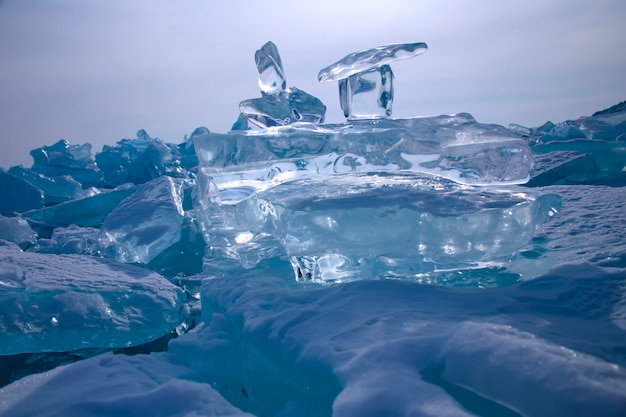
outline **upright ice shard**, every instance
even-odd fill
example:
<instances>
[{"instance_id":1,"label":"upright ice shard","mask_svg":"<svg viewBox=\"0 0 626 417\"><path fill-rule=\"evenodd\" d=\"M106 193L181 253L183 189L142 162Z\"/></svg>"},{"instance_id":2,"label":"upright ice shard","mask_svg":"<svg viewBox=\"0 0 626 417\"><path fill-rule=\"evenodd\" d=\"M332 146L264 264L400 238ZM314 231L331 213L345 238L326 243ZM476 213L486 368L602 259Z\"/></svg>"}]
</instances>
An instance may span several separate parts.
<instances>
[{"instance_id":1,"label":"upright ice shard","mask_svg":"<svg viewBox=\"0 0 626 417\"><path fill-rule=\"evenodd\" d=\"M281 59L276 46L270 40L260 50L256 51L255 57L259 78L259 85L262 97L242 101L239 106L241 114L251 123L262 128L286 125L297 122L323 123L326 108L320 100L305 92L294 87L286 88L286 81ZM235 123L235 127L243 125L240 123Z\"/></svg>"},{"instance_id":2,"label":"upright ice shard","mask_svg":"<svg viewBox=\"0 0 626 417\"><path fill-rule=\"evenodd\" d=\"M286 89L286 80L285 78L281 60L277 47L273 42L269 41L260 49L255 52L255 57L259 78L259 85L262 95L271 95L279 93Z\"/></svg>"},{"instance_id":3,"label":"upright ice shard","mask_svg":"<svg viewBox=\"0 0 626 417\"><path fill-rule=\"evenodd\" d=\"M387 63L416 56L426 51L428 47L424 42L406 44L392 44L350 54L337 62L321 70L318 75L318 80L322 82L335 80L339 81L340 104L346 118L351 119L366 119L386 117L390 117L393 98L393 72Z\"/></svg>"}]
</instances>

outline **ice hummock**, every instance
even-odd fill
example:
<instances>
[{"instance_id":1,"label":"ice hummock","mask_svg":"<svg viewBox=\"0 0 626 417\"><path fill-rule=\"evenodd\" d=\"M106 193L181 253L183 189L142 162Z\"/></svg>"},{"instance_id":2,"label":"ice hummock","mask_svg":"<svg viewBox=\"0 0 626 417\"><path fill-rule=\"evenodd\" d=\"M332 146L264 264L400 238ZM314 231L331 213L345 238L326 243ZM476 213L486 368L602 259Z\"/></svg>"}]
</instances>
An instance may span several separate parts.
<instances>
[{"instance_id":1,"label":"ice hummock","mask_svg":"<svg viewBox=\"0 0 626 417\"><path fill-rule=\"evenodd\" d=\"M384 160L419 165L423 155L394 149L421 143L407 140L393 148L387 147L390 117L346 122L349 151L332 159L327 171L307 170L306 158L319 151L321 168L327 141L306 136L329 127L300 124L217 136L209 148L197 149L201 162L210 152L222 152L214 166L196 165L193 140L211 136L209 129L199 128L179 145L168 144L139 131L136 139L126 139L92 158L83 152L89 146L52 145L37 172L27 168L2 171L3 191L13 197L1 201L7 217L0 217L0 238L13 242L0 244L0 319L15 318L0 328L4 348L20 347L23 353L0 356L0 416L59 415L202 415L350 416L354 415L569 416L576 415L623 416L626 409L626 314L624 201L624 108L619 106L591 117L534 128L481 125L466 114L405 119L405 131L421 126L423 137L447 138L424 143L436 150L457 142L457 153L448 150L433 173L404 171ZM490 172L496 180L519 169L512 164L493 171L488 161L513 155L484 147L487 142L459 143L478 132L498 142L527 141L535 164L527 184L467 183L473 172ZM236 182L282 164L295 170L273 170L252 185ZM107 303L115 314L113 322L98 314ZM376 154L377 133L386 152ZM124 244L101 238L107 231ZM84 161L95 174L77 169Z\"/></svg>"}]
</instances>

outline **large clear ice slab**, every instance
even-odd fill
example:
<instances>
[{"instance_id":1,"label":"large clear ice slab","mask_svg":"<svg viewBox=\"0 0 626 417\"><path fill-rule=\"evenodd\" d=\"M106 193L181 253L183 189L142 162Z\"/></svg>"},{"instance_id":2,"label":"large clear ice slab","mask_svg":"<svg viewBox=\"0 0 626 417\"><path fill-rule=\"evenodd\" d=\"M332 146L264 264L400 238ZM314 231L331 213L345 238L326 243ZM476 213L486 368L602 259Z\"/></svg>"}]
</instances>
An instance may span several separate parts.
<instances>
[{"instance_id":1,"label":"large clear ice slab","mask_svg":"<svg viewBox=\"0 0 626 417\"><path fill-rule=\"evenodd\" d=\"M200 199L217 198L224 204L235 204L256 192L297 179L333 177L337 175L379 173L384 172L402 174L427 174L471 185L504 184L519 184L527 181L532 164L532 157L528 143L501 126L477 123L468 113L448 116L368 121L355 121L345 124L316 126L311 124L299 124L257 131L232 131L226 134L208 133L194 137L195 148L199 159Z\"/></svg>"},{"instance_id":2,"label":"large clear ice slab","mask_svg":"<svg viewBox=\"0 0 626 417\"><path fill-rule=\"evenodd\" d=\"M206 207L207 243L211 250L206 260L208 266L213 267L223 264L228 268L233 268L224 261L229 259L245 268L253 267L264 258L285 255L290 259L297 282L343 282L357 279L386 278L420 279L434 273L485 268L505 268L517 251L530 241L539 227L557 213L560 207L560 199L555 195L539 195L520 188L492 189L460 186L452 182L425 177L380 175L376 176L348 176L290 182L258 193L236 205L210 205Z\"/></svg>"},{"instance_id":3,"label":"large clear ice slab","mask_svg":"<svg viewBox=\"0 0 626 417\"><path fill-rule=\"evenodd\" d=\"M83 255L53 255L23 252L14 244L0 240L0 330L0 355L11 355L24 352L57 352L88 348L105 348L124 347L141 344L167 334L181 322L181 308L184 297L183 291L159 275L139 267Z\"/></svg>"},{"instance_id":4,"label":"large clear ice slab","mask_svg":"<svg viewBox=\"0 0 626 417\"><path fill-rule=\"evenodd\" d=\"M280 56L276 45L270 41L255 53L255 58L259 79L259 86L263 97L244 100L240 103L239 108L242 116L249 122L256 126L263 128L287 125L298 122L323 123L326 107L319 99L295 87L286 88L286 80ZM239 119L235 124L234 128L244 127Z\"/></svg>"}]
</instances>

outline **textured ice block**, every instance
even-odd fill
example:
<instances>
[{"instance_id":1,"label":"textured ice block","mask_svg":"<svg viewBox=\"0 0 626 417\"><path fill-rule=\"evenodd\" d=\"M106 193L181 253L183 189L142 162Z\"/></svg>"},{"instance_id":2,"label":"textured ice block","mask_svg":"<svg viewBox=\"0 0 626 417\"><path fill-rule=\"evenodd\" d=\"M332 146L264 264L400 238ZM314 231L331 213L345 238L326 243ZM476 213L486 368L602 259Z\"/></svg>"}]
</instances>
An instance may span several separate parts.
<instances>
[{"instance_id":1,"label":"textured ice block","mask_svg":"<svg viewBox=\"0 0 626 417\"><path fill-rule=\"evenodd\" d=\"M0 355L10 355L23 352L62 351L86 348L123 347L141 344L165 335L181 322L180 309L184 296L182 290L155 273L133 266L87 256L73 255L51 255L23 252L15 245L3 241L0 245L0 340Z\"/></svg>"}]
</instances>

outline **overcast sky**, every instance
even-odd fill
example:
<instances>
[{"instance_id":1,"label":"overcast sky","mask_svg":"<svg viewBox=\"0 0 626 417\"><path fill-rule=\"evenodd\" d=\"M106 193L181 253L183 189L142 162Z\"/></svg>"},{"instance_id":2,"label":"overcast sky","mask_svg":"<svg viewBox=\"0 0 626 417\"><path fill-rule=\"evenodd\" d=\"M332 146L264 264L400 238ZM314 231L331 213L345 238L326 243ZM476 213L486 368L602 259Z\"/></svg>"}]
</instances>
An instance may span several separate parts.
<instances>
[{"instance_id":1,"label":"overcast sky","mask_svg":"<svg viewBox=\"0 0 626 417\"><path fill-rule=\"evenodd\" d=\"M352 52L391 43L426 42L430 51L415 58L390 64L395 74L394 118L469 112L480 122L537 126L548 120L556 122L587 115L626 99L626 0L543 0L507 1L479 0L295 1L123 0L0 0L0 138L3 148L0 154L0 167L33 164L28 150L65 139L72 144L93 143L93 153L123 138L134 138L139 128L167 142L178 143L199 125L216 132L227 132L238 115L239 101L260 96L253 52L270 39L278 46L289 86L296 86L321 99L327 105L327 122L342 122L336 83L317 83L317 71Z\"/></svg>"}]
</instances>

